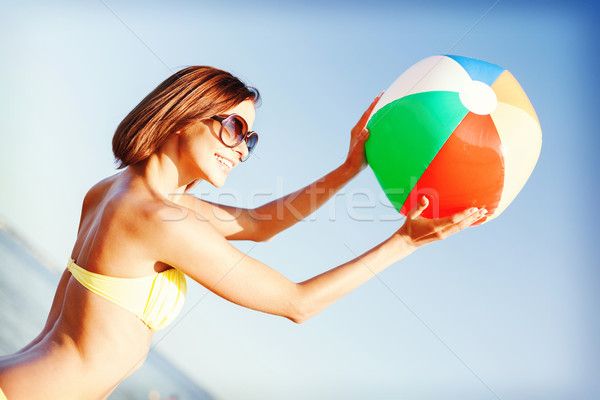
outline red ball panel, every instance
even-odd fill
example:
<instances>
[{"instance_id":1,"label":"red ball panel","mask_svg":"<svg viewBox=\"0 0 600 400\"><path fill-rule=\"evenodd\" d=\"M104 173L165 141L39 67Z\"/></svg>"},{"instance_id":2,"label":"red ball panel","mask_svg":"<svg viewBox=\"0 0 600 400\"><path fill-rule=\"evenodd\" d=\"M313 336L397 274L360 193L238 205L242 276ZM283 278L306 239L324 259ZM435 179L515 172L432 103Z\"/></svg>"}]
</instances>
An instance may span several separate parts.
<instances>
[{"instance_id":1,"label":"red ball panel","mask_svg":"<svg viewBox=\"0 0 600 400\"><path fill-rule=\"evenodd\" d=\"M419 197L426 195L431 203L422 215L427 218L442 218L471 207L486 207L489 216L495 211L501 198L504 182L504 161L501 143L495 125L489 115L479 115L469 112L454 131L418 181L401 209L401 213L405 215L416 203Z\"/></svg>"}]
</instances>

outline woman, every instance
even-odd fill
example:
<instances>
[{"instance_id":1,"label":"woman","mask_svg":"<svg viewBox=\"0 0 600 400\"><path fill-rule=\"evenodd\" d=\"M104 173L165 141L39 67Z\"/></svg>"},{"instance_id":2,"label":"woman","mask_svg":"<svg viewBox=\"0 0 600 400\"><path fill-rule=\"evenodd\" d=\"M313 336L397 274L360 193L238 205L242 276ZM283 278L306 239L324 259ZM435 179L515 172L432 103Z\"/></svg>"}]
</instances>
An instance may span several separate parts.
<instances>
[{"instance_id":1,"label":"woman","mask_svg":"<svg viewBox=\"0 0 600 400\"><path fill-rule=\"evenodd\" d=\"M252 210L214 204L185 194L197 181L204 180L217 187L222 186L231 170L247 158L257 142L257 134L251 131L259 94L230 74L214 68L195 66L175 73L148 95L119 125L113 139L113 151L123 171L96 184L84 198L78 234L68 265L60 280L47 322L39 336L19 352L0 359L0 388L9 399L102 399L107 397L121 381L141 366L148 352L153 332L167 325L178 313L185 297L187 276L226 299L249 308L285 317L297 323L304 322L385 268L424 244L443 238L472 224L484 216L486 210L470 209L443 220L425 220L418 215L429 205L424 197L411 212L402 227L387 240L358 258L301 283L293 283L271 268L241 253L228 240L265 241L313 212L365 167L364 143L368 136L365 124L377 98L351 132L351 146L345 163L321 179L295 193ZM283 200L294 212L277 206Z\"/></svg>"}]
</instances>

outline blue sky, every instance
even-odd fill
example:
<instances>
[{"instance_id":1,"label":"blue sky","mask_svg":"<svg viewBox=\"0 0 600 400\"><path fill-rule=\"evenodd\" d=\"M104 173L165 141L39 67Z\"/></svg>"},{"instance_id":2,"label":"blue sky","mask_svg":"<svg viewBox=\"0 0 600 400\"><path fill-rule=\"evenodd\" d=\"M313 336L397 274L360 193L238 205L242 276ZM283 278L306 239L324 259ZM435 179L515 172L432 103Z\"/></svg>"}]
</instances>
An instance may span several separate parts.
<instances>
[{"instance_id":1,"label":"blue sky","mask_svg":"<svg viewBox=\"0 0 600 400\"><path fill-rule=\"evenodd\" d=\"M515 1L400 4L395 2L227 2L86 2L5 2L0 6L1 80L0 159L2 192L0 215L35 244L57 269L63 269L74 242L83 195L92 184L114 172L110 142L118 122L156 85L183 65L206 64L229 70L259 89L263 97L254 128L261 134L255 157L232 174L225 186L217 190L203 183L195 191L201 197L241 206L255 206L306 185L339 165L346 154L350 130L370 101L408 67L429 55L450 53L478 58L509 68L529 96L542 124L543 146L538 164L525 188L499 219L416 252L303 325L234 306L193 284L180 323L156 336L156 348L212 393L221 399L405 398L516 399L587 397L600 392L592 377L599 373L597 249L593 209L599 191L594 162L598 141L595 125L597 32L593 25L596 10L582 3L532 2L525 6ZM266 244L240 242L235 245L298 282L346 261L384 240L401 225L384 198L369 168L313 216Z\"/></svg>"}]
</instances>

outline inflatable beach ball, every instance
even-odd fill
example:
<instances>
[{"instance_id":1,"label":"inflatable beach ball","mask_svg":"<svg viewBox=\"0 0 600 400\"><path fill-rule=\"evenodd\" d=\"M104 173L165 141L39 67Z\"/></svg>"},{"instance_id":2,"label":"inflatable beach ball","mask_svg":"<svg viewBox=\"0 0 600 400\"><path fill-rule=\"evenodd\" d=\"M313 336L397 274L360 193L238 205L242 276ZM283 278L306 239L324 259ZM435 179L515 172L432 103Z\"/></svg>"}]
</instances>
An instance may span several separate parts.
<instances>
[{"instance_id":1,"label":"inflatable beach ball","mask_svg":"<svg viewBox=\"0 0 600 400\"><path fill-rule=\"evenodd\" d=\"M534 168L541 149L541 128L535 112L527 96L510 72L496 65L475 59L451 55L429 57L410 67L387 89L373 110L367 125L371 135L365 145L368 162L392 205L405 216L423 194L429 198L430 204L422 215L428 218L442 218L474 206L488 209L487 220L494 218L504 211L523 187Z\"/></svg>"}]
</instances>

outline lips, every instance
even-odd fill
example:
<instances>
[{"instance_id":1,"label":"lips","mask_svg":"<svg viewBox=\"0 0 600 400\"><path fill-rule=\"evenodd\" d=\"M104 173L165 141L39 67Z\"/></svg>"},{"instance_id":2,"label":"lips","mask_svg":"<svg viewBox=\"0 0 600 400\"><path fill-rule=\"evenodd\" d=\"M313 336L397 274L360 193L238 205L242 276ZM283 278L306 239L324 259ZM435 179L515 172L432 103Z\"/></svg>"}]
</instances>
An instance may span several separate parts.
<instances>
[{"instance_id":1,"label":"lips","mask_svg":"<svg viewBox=\"0 0 600 400\"><path fill-rule=\"evenodd\" d=\"M228 170L231 170L236 164L232 161L215 153L215 157L220 164Z\"/></svg>"}]
</instances>

